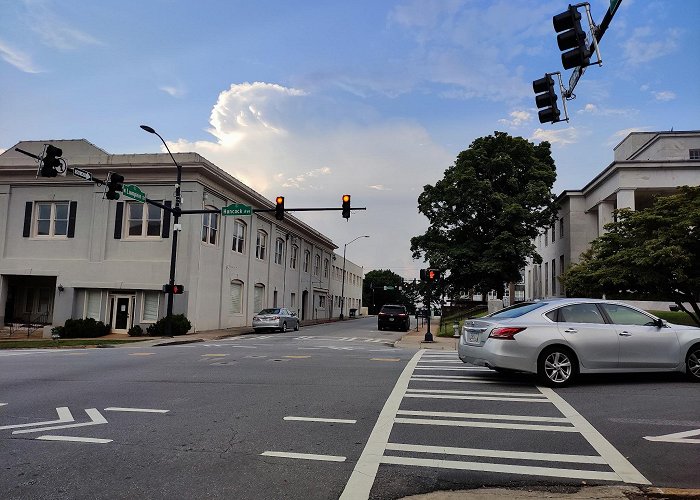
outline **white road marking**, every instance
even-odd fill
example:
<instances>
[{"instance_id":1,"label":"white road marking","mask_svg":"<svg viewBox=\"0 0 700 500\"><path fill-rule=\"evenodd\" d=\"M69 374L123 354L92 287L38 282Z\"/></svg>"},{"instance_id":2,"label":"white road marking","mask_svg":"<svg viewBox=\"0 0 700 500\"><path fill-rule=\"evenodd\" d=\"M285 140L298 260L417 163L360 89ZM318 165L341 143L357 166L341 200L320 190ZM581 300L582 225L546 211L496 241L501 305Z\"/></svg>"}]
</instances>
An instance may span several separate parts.
<instances>
[{"instance_id":1,"label":"white road marking","mask_svg":"<svg viewBox=\"0 0 700 500\"><path fill-rule=\"evenodd\" d=\"M487 368L477 367L463 367L455 368L457 367L434 366L421 366L416 368L416 370L427 370L450 371L464 371L462 372L471 371L475 371L484 372L482 371L490 372L491 370Z\"/></svg>"},{"instance_id":2,"label":"white road marking","mask_svg":"<svg viewBox=\"0 0 700 500\"><path fill-rule=\"evenodd\" d=\"M496 472L514 474L543 476L595 480L619 481L620 479L617 474L610 472L543 467L487 463L424 459L404 457L385 456L381 458L381 463L401 465L406 465L436 468L490 472Z\"/></svg>"},{"instance_id":3,"label":"white road marking","mask_svg":"<svg viewBox=\"0 0 700 500\"><path fill-rule=\"evenodd\" d=\"M309 417L286 416L282 419L284 420L291 421L303 421L316 422L339 423L354 424L358 421L350 419L319 418Z\"/></svg>"},{"instance_id":4,"label":"white road marking","mask_svg":"<svg viewBox=\"0 0 700 500\"><path fill-rule=\"evenodd\" d=\"M568 419L564 417L550 417L523 415L480 414L478 413L444 412L423 411L403 410L399 410L396 415L415 416L447 417L456 418L494 420L521 421L541 422L560 423L569 423Z\"/></svg>"},{"instance_id":5,"label":"white road marking","mask_svg":"<svg viewBox=\"0 0 700 500\"><path fill-rule=\"evenodd\" d=\"M72 422L75 421L68 407L60 407L56 409L59 418L57 420L36 422L30 423L18 424L2 426L1 425L0 430L12 429L26 427L57 424Z\"/></svg>"},{"instance_id":6,"label":"white road marking","mask_svg":"<svg viewBox=\"0 0 700 500\"><path fill-rule=\"evenodd\" d=\"M325 455L296 453L286 452L266 451L260 454L263 456L269 456L285 458L322 461L343 462L346 460L346 457L340 456Z\"/></svg>"},{"instance_id":7,"label":"white road marking","mask_svg":"<svg viewBox=\"0 0 700 500\"><path fill-rule=\"evenodd\" d=\"M20 434L38 432L53 430L88 426L93 425L106 424L108 422L97 409L93 408L84 410L87 413L91 420L90 422L82 423L43 427L35 429L29 429L14 431L13 434Z\"/></svg>"},{"instance_id":8,"label":"white road marking","mask_svg":"<svg viewBox=\"0 0 700 500\"><path fill-rule=\"evenodd\" d=\"M104 409L106 411L132 412L155 413L166 413L171 410L157 409L147 409L139 408L117 407L109 407Z\"/></svg>"},{"instance_id":9,"label":"white road marking","mask_svg":"<svg viewBox=\"0 0 700 500\"><path fill-rule=\"evenodd\" d=\"M513 382L506 382L501 380L478 378L480 377L460 377L460 379L450 379L424 378L413 378L412 376L411 381L422 382L429 382L452 383L463 383L486 384L502 384L506 383L510 384Z\"/></svg>"},{"instance_id":10,"label":"white road marking","mask_svg":"<svg viewBox=\"0 0 700 500\"><path fill-rule=\"evenodd\" d=\"M624 482L639 484L652 484L615 448L581 415L568 403L551 389L544 387L537 387L559 410L562 414L568 418L571 422L594 448L606 461L610 466Z\"/></svg>"},{"instance_id":11,"label":"white road marking","mask_svg":"<svg viewBox=\"0 0 700 500\"><path fill-rule=\"evenodd\" d=\"M700 436L700 429L693 430L669 434L657 436L646 436L643 438L650 441L659 442L683 443L690 444L700 444L700 439L689 439L689 437L694 436Z\"/></svg>"},{"instance_id":12,"label":"white road marking","mask_svg":"<svg viewBox=\"0 0 700 500\"><path fill-rule=\"evenodd\" d=\"M471 421L457 420L423 419L416 419L396 417L395 423L422 425L441 426L505 429L542 431L578 433L579 432L574 426L562 426L527 424L517 424L494 422Z\"/></svg>"},{"instance_id":13,"label":"white road marking","mask_svg":"<svg viewBox=\"0 0 700 500\"><path fill-rule=\"evenodd\" d=\"M8 404L6 403L0 403L0 406L4 406Z\"/></svg>"},{"instance_id":14,"label":"white road marking","mask_svg":"<svg viewBox=\"0 0 700 500\"><path fill-rule=\"evenodd\" d=\"M454 455L511 459L524 460L544 461L578 463L607 464L601 456L561 454L530 452L524 452L508 450L496 450L450 447L415 445L408 444L388 443L386 449L388 450L424 453Z\"/></svg>"},{"instance_id":15,"label":"white road marking","mask_svg":"<svg viewBox=\"0 0 700 500\"><path fill-rule=\"evenodd\" d=\"M393 422L409 383L411 375L424 351L419 349L407 364L397 381L379 416L363 451L357 462L339 500L366 500L369 496L370 491L375 479L386 446L393 426Z\"/></svg>"},{"instance_id":16,"label":"white road marking","mask_svg":"<svg viewBox=\"0 0 700 500\"><path fill-rule=\"evenodd\" d=\"M484 396L495 396L520 397L541 398L546 401L546 396L541 393L508 392L475 391L449 390L427 389L407 389L407 393L422 393L445 394L475 395Z\"/></svg>"},{"instance_id":17,"label":"white road marking","mask_svg":"<svg viewBox=\"0 0 700 500\"><path fill-rule=\"evenodd\" d=\"M85 437L63 436L58 435L46 435L35 438L39 440L57 441L80 442L84 443L105 444L113 441L110 439L91 438Z\"/></svg>"},{"instance_id":18,"label":"white road marking","mask_svg":"<svg viewBox=\"0 0 700 500\"><path fill-rule=\"evenodd\" d=\"M442 399L465 400L501 401L545 403L550 403L545 399L532 399L524 398L502 397L496 397L488 396L484 397L480 396L462 395L431 394L406 394L405 397L408 398Z\"/></svg>"},{"instance_id":19,"label":"white road marking","mask_svg":"<svg viewBox=\"0 0 700 500\"><path fill-rule=\"evenodd\" d=\"M433 359L429 360L421 361L420 363L424 364L431 363L445 363L458 364L463 365L463 363L461 360L443 359Z\"/></svg>"}]
</instances>

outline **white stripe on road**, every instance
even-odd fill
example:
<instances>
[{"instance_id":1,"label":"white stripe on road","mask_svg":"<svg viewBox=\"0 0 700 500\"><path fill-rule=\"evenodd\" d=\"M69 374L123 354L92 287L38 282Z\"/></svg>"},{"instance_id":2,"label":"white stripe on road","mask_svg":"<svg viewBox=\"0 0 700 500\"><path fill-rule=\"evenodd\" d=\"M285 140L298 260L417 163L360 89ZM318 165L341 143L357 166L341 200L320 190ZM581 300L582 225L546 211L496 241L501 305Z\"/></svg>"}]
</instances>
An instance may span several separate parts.
<instances>
[{"instance_id":1,"label":"white stripe on road","mask_svg":"<svg viewBox=\"0 0 700 500\"><path fill-rule=\"evenodd\" d=\"M559 410L562 414L568 418L571 422L593 447L606 461L610 466L624 482L639 484L651 484L638 470L581 415L570 405L550 388L542 387L537 387Z\"/></svg>"},{"instance_id":2,"label":"white stripe on road","mask_svg":"<svg viewBox=\"0 0 700 500\"><path fill-rule=\"evenodd\" d=\"M494 397L488 396L488 397L465 395L456 395L434 394L406 394L405 397L408 398L442 399L463 400L474 400L493 401L524 402L545 403L549 403L550 401L543 399L530 399L524 398L502 397Z\"/></svg>"},{"instance_id":3,"label":"white stripe on road","mask_svg":"<svg viewBox=\"0 0 700 500\"><path fill-rule=\"evenodd\" d=\"M89 409L85 409L85 411L91 419L91 422L72 424L62 425L38 428L34 429L28 429L13 431L13 434L20 434L37 432L50 430L54 430L68 428L81 427L93 425L106 424L108 422L97 409L93 408Z\"/></svg>"},{"instance_id":4,"label":"white stripe on road","mask_svg":"<svg viewBox=\"0 0 700 500\"><path fill-rule=\"evenodd\" d=\"M430 360L426 360L419 362L424 364L433 363L447 363L458 364L463 365L464 364L461 360L457 359L456 360L448 359L432 359Z\"/></svg>"},{"instance_id":5,"label":"white stripe on road","mask_svg":"<svg viewBox=\"0 0 700 500\"><path fill-rule=\"evenodd\" d=\"M39 440L56 441L80 442L84 443L105 444L113 441L110 439L91 438L85 437L63 436L57 435L45 435L35 438Z\"/></svg>"},{"instance_id":6,"label":"white stripe on road","mask_svg":"<svg viewBox=\"0 0 700 500\"><path fill-rule=\"evenodd\" d=\"M514 474L569 478L595 480L619 481L620 477L616 473L599 471L529 466L470 462L412 458L406 457L383 456L380 463L436 468L490 472L496 472Z\"/></svg>"},{"instance_id":7,"label":"white stripe on road","mask_svg":"<svg viewBox=\"0 0 700 500\"><path fill-rule=\"evenodd\" d=\"M453 383L460 383L493 384L502 384L506 383L510 384L513 383L509 381L507 382L499 380L478 378L479 377L460 377L460 380L427 378L411 378L411 381L420 382L430 382Z\"/></svg>"},{"instance_id":8,"label":"white stripe on road","mask_svg":"<svg viewBox=\"0 0 700 500\"><path fill-rule=\"evenodd\" d=\"M171 410L155 409L134 408L122 407L109 407L104 409L106 411L134 412L153 413L166 413Z\"/></svg>"},{"instance_id":9,"label":"white stripe on road","mask_svg":"<svg viewBox=\"0 0 700 500\"><path fill-rule=\"evenodd\" d=\"M522 397L541 398L546 400L546 396L541 393L504 392L476 391L448 390L428 389L408 389L406 393L422 393L445 394L475 395L493 396Z\"/></svg>"},{"instance_id":10,"label":"white stripe on road","mask_svg":"<svg viewBox=\"0 0 700 500\"><path fill-rule=\"evenodd\" d=\"M75 421L68 407L60 407L56 409L59 418L57 420L37 422L11 425L1 426L0 430L12 429L17 428L36 426L56 424L66 423Z\"/></svg>"},{"instance_id":11,"label":"white stripe on road","mask_svg":"<svg viewBox=\"0 0 700 500\"><path fill-rule=\"evenodd\" d=\"M346 460L346 457L340 456L325 455L313 454L308 454L285 452L266 451L260 454L263 456L270 456L284 458L288 458L308 460L324 461L343 462Z\"/></svg>"},{"instance_id":12,"label":"white stripe on road","mask_svg":"<svg viewBox=\"0 0 700 500\"><path fill-rule=\"evenodd\" d=\"M386 449L389 450L422 453L454 455L497 458L543 461L600 464L607 464L601 456L561 454L530 452L525 452L505 450L493 450L451 447L431 446L391 443L388 443Z\"/></svg>"},{"instance_id":13,"label":"white stripe on road","mask_svg":"<svg viewBox=\"0 0 700 500\"><path fill-rule=\"evenodd\" d=\"M482 428L507 429L520 430L546 431L559 432L579 432L574 426L560 426L529 424L516 424L493 422L469 421L459 420L419 419L403 418L399 417L395 419L395 423L442 426L467 427Z\"/></svg>"},{"instance_id":14,"label":"white stripe on road","mask_svg":"<svg viewBox=\"0 0 700 500\"><path fill-rule=\"evenodd\" d=\"M472 413L450 412L413 411L411 410L399 410L396 415L414 416L464 418L492 420L525 421L559 423L569 423L568 419L564 417L550 417L523 415L511 415L489 414Z\"/></svg>"},{"instance_id":15,"label":"white stripe on road","mask_svg":"<svg viewBox=\"0 0 700 500\"><path fill-rule=\"evenodd\" d=\"M358 421L354 420L348 419L320 418L306 417L287 416L283 418L283 420L292 421L303 421L316 422L339 423L354 424Z\"/></svg>"},{"instance_id":16,"label":"white stripe on road","mask_svg":"<svg viewBox=\"0 0 700 500\"><path fill-rule=\"evenodd\" d=\"M373 484L386 446L392 429L394 419L399 408L404 395L408 387L411 375L425 350L419 350L409 361L399 377L377 420L364 449L358 460L339 500L366 500L368 497Z\"/></svg>"},{"instance_id":17,"label":"white stripe on road","mask_svg":"<svg viewBox=\"0 0 700 500\"><path fill-rule=\"evenodd\" d=\"M416 370L430 370L453 371L483 371L490 372L491 370L487 368L477 367L461 367L457 368L455 367L433 366L421 366L416 368Z\"/></svg>"}]
</instances>

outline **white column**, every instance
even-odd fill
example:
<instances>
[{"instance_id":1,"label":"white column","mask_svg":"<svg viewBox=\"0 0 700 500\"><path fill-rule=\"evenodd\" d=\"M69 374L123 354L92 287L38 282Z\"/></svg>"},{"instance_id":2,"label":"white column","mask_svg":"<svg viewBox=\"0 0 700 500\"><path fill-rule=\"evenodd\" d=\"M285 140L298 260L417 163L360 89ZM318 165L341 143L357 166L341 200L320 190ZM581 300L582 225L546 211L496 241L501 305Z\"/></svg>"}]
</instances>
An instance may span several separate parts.
<instances>
[{"instance_id":1,"label":"white column","mask_svg":"<svg viewBox=\"0 0 700 500\"><path fill-rule=\"evenodd\" d=\"M635 211L635 193L634 189L624 189L617 192L617 209L628 208Z\"/></svg>"},{"instance_id":2,"label":"white column","mask_svg":"<svg viewBox=\"0 0 700 500\"><path fill-rule=\"evenodd\" d=\"M613 217L614 203L611 201L603 201L598 204L598 234L599 236L605 233L604 225L613 222Z\"/></svg>"}]
</instances>

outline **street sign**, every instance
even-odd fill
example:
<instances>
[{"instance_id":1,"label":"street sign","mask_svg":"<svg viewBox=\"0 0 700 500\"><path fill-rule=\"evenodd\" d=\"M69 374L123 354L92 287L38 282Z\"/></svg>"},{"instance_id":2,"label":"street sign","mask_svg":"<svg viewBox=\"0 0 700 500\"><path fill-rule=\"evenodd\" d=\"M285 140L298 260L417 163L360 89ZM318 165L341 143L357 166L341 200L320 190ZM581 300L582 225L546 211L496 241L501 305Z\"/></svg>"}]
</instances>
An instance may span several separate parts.
<instances>
[{"instance_id":1,"label":"street sign","mask_svg":"<svg viewBox=\"0 0 700 500\"><path fill-rule=\"evenodd\" d=\"M248 216L252 215L252 207L242 204L237 204L235 203L221 208L221 212L223 216Z\"/></svg>"},{"instance_id":2,"label":"street sign","mask_svg":"<svg viewBox=\"0 0 700 500\"><path fill-rule=\"evenodd\" d=\"M77 168L73 168L73 175L81 178L85 180L90 181L92 180L92 174L88 171Z\"/></svg>"},{"instance_id":3,"label":"street sign","mask_svg":"<svg viewBox=\"0 0 700 500\"><path fill-rule=\"evenodd\" d=\"M138 186L134 185L125 184L123 187L123 194L128 197L140 202L144 203L146 200L146 195Z\"/></svg>"},{"instance_id":4,"label":"street sign","mask_svg":"<svg viewBox=\"0 0 700 500\"><path fill-rule=\"evenodd\" d=\"M393 290L396 288L393 286L383 286L384 290Z\"/></svg>"}]
</instances>

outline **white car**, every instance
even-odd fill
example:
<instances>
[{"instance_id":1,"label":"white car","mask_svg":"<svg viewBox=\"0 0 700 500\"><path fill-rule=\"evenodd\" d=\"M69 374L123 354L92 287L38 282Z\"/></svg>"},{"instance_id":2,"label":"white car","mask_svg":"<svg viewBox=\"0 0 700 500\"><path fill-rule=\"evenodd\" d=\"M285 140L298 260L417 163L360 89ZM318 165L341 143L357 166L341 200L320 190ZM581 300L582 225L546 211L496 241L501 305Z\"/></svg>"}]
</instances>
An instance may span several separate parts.
<instances>
[{"instance_id":1,"label":"white car","mask_svg":"<svg viewBox=\"0 0 700 500\"><path fill-rule=\"evenodd\" d=\"M268 308L262 310L253 317L252 325L256 333L266 330L278 330L284 333L291 329L298 331L300 327L299 320L296 314L285 308Z\"/></svg>"},{"instance_id":2,"label":"white car","mask_svg":"<svg viewBox=\"0 0 700 500\"><path fill-rule=\"evenodd\" d=\"M646 312L623 303L596 299L554 299L535 302L524 302L479 319L465 320L459 342L458 353L462 362L488 367L501 372L519 371L537 374L544 383L551 386L566 386L581 373L678 371L686 373L690 380L700 382L700 328L671 324Z\"/></svg>"}]
</instances>

